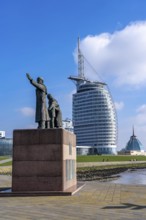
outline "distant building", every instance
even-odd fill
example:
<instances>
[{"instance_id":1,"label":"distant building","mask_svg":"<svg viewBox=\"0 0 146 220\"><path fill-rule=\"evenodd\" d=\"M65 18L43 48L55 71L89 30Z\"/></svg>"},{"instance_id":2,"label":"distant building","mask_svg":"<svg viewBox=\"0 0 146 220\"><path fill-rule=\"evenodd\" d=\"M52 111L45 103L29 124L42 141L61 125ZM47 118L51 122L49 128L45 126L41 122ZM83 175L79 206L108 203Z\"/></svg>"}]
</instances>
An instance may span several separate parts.
<instances>
[{"instance_id":1,"label":"distant building","mask_svg":"<svg viewBox=\"0 0 146 220\"><path fill-rule=\"evenodd\" d=\"M13 142L12 138L6 138L5 135L5 131L0 131L0 156L8 155L12 155L12 148Z\"/></svg>"},{"instance_id":2,"label":"distant building","mask_svg":"<svg viewBox=\"0 0 146 220\"><path fill-rule=\"evenodd\" d=\"M139 141L134 132L134 127L133 129L133 133L131 137L130 138L130 139L127 144L126 147L119 152L117 153L119 154L134 155L146 155L145 150L144 152L144 148L141 142Z\"/></svg>"},{"instance_id":3,"label":"distant building","mask_svg":"<svg viewBox=\"0 0 146 220\"><path fill-rule=\"evenodd\" d=\"M144 152L144 147L143 146L134 133L134 129L133 128L133 133L131 137L130 138L130 139L127 144L125 150L128 151L135 151Z\"/></svg>"},{"instance_id":4,"label":"distant building","mask_svg":"<svg viewBox=\"0 0 146 220\"><path fill-rule=\"evenodd\" d=\"M90 146L76 146L77 154L78 155L90 155L94 154L94 148Z\"/></svg>"},{"instance_id":5,"label":"distant building","mask_svg":"<svg viewBox=\"0 0 146 220\"><path fill-rule=\"evenodd\" d=\"M66 118L66 119L62 121L63 127L65 129L71 132L73 132L73 127L72 120L68 118Z\"/></svg>"},{"instance_id":6,"label":"distant building","mask_svg":"<svg viewBox=\"0 0 146 220\"><path fill-rule=\"evenodd\" d=\"M4 138L5 136L5 131L0 131L0 138Z\"/></svg>"}]
</instances>

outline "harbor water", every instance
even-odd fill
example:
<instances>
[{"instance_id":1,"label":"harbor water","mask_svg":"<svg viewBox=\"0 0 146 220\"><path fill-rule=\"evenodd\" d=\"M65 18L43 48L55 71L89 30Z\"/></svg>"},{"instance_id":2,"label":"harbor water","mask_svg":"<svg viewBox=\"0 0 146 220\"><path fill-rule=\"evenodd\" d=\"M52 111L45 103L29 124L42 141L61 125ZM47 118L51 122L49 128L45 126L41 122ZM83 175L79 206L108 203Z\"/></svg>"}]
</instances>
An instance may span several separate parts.
<instances>
[{"instance_id":1,"label":"harbor water","mask_svg":"<svg viewBox=\"0 0 146 220\"><path fill-rule=\"evenodd\" d=\"M132 170L131 169L129 170L119 174L121 176L110 181L112 183L122 184L137 185L146 185L146 169L142 169Z\"/></svg>"}]
</instances>

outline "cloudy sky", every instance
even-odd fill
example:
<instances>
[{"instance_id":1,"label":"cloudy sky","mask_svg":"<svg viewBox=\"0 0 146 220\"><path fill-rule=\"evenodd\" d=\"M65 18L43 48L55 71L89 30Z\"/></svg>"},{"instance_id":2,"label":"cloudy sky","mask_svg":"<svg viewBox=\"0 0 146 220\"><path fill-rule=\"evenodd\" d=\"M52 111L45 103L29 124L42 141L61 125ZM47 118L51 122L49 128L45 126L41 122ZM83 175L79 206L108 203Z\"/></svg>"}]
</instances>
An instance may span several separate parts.
<instances>
[{"instance_id":1,"label":"cloudy sky","mask_svg":"<svg viewBox=\"0 0 146 220\"><path fill-rule=\"evenodd\" d=\"M34 122L35 102L35 89L31 86L26 78L26 71L35 79L39 76L43 77L48 90L58 101L62 109L63 114L63 118L72 117L72 93L75 92L75 85L67 79L69 75L77 75L76 53L77 41L78 35L80 38L80 47L82 52L89 63L85 62L85 73L86 77L92 80L101 80L107 83L115 104L117 110L118 124L118 149L124 148L132 133L132 127L134 126L136 134L146 149L146 12L146 0L61 0L0 0L0 74L1 78L0 95L1 102L0 109L0 130L5 130L7 138L11 136L14 129L29 128L33 128L37 126Z\"/></svg>"}]
</instances>

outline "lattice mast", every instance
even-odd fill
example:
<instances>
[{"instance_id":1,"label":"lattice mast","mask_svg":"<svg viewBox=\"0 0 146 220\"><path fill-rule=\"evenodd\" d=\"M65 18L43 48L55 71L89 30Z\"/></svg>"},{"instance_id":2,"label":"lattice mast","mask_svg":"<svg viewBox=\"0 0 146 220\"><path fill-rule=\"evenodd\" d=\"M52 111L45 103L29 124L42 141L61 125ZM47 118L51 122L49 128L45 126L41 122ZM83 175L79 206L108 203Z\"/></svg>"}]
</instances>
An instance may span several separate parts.
<instances>
[{"instance_id":1,"label":"lattice mast","mask_svg":"<svg viewBox=\"0 0 146 220\"><path fill-rule=\"evenodd\" d=\"M84 57L82 53L81 54L80 45L80 40L78 37L78 46L77 51L78 49L77 53L78 51L78 75L76 76L70 76L68 79L72 80L76 85L77 89L77 91L80 85L81 84L85 82L85 81L89 82L90 81L86 79L84 73Z\"/></svg>"},{"instance_id":2,"label":"lattice mast","mask_svg":"<svg viewBox=\"0 0 146 220\"><path fill-rule=\"evenodd\" d=\"M84 57L81 52L80 47L80 39L78 36L78 77L84 79L85 78L84 73Z\"/></svg>"}]
</instances>

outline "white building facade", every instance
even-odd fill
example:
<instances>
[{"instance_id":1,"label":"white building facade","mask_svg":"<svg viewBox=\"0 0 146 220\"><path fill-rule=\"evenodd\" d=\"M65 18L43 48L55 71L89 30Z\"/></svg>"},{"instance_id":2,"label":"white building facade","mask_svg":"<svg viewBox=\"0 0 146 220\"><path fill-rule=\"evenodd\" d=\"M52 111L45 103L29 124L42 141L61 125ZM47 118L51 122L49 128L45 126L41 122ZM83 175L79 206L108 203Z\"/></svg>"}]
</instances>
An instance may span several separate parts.
<instances>
[{"instance_id":1,"label":"white building facade","mask_svg":"<svg viewBox=\"0 0 146 220\"><path fill-rule=\"evenodd\" d=\"M63 128L73 133L73 127L72 120L68 118L66 118L66 119L62 121Z\"/></svg>"},{"instance_id":2,"label":"white building facade","mask_svg":"<svg viewBox=\"0 0 146 220\"><path fill-rule=\"evenodd\" d=\"M5 138L5 131L0 131L0 138Z\"/></svg>"},{"instance_id":3,"label":"white building facade","mask_svg":"<svg viewBox=\"0 0 146 220\"><path fill-rule=\"evenodd\" d=\"M85 81L83 79L83 83L78 84L77 91L73 96L73 120L74 132L77 138L77 146L90 146L94 149L90 152L94 152L94 154L116 154L117 140L117 121L115 107L110 94L107 87L106 83Z\"/></svg>"}]
</instances>

